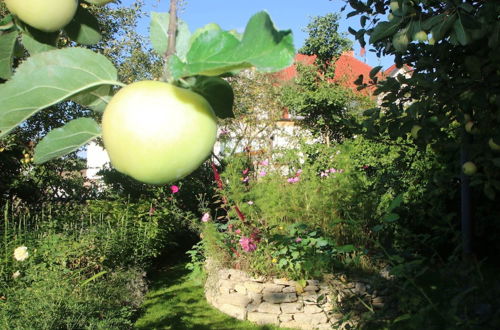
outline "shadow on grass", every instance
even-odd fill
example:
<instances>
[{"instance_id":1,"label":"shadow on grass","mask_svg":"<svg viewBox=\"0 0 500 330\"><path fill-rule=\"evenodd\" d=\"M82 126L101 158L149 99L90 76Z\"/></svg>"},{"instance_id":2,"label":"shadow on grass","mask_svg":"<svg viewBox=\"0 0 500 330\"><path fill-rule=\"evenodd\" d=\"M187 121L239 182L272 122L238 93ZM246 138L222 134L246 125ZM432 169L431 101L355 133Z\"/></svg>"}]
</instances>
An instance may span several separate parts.
<instances>
[{"instance_id":1,"label":"shadow on grass","mask_svg":"<svg viewBox=\"0 0 500 330\"><path fill-rule=\"evenodd\" d=\"M220 312L209 305L204 298L204 294L203 287L197 284L195 280L189 278L189 271L185 269L185 263L179 263L156 271L151 278L152 283L149 292L143 305L143 312L139 317L135 325L135 329L212 329L231 330L235 329L262 330L273 330L279 328L272 326L257 326L250 323L236 320Z\"/></svg>"}]
</instances>

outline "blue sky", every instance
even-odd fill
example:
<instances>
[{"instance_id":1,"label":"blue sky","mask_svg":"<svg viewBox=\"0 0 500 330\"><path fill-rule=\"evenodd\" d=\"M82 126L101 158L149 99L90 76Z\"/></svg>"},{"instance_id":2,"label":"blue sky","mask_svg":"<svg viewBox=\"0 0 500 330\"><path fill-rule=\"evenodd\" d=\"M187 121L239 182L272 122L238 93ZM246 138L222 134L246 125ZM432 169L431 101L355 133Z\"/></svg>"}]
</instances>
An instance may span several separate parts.
<instances>
[{"instance_id":1,"label":"blue sky","mask_svg":"<svg viewBox=\"0 0 500 330\"><path fill-rule=\"evenodd\" d=\"M213 22L218 24L225 30L235 29L242 32L249 18L255 13L265 9L270 15L278 29L291 29L293 32L295 45L297 49L301 47L307 35L303 31L311 17L323 15L333 12L340 12L340 8L344 5L344 1L338 0L249 0L186 0L185 4L179 14L180 18L186 21L191 31ZM378 59L373 53L366 51L366 57L359 57L359 44L355 41L354 48L357 58L372 66L382 65L385 69L394 63L391 58ZM147 11L167 12L169 5L169 0L145 0ZM341 13L340 32L347 32L349 25L355 29L359 29L359 18L355 17L347 19L345 17L349 10ZM140 29L143 34L147 34L149 20L143 20ZM130 5L134 0L122 0L122 5ZM354 40L352 35L347 35L350 39Z\"/></svg>"}]
</instances>

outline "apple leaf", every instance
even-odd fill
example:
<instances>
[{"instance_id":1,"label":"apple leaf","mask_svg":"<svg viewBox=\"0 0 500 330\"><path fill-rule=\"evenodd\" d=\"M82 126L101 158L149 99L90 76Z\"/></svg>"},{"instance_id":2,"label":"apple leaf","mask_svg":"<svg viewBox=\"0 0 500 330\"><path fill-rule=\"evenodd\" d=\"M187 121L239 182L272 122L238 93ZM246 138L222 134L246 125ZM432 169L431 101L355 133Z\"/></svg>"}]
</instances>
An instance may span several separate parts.
<instances>
[{"instance_id":1,"label":"apple leaf","mask_svg":"<svg viewBox=\"0 0 500 330\"><path fill-rule=\"evenodd\" d=\"M59 50L54 50L33 55L20 65L11 79L0 86L0 139L21 123L39 111L65 100L72 96L101 85L124 85L117 81L117 70L109 60L104 56L87 49L79 48L68 48Z\"/></svg>"},{"instance_id":2,"label":"apple leaf","mask_svg":"<svg viewBox=\"0 0 500 330\"><path fill-rule=\"evenodd\" d=\"M151 12L150 33L150 39L154 50L161 56L165 54L168 44L168 37L169 13L163 13ZM181 59L185 59L186 54L188 50L191 36L187 23L179 19L178 21L176 39L176 53Z\"/></svg>"},{"instance_id":3,"label":"apple leaf","mask_svg":"<svg viewBox=\"0 0 500 330\"><path fill-rule=\"evenodd\" d=\"M222 78L216 77L198 76L194 85L191 87L193 91L203 96L211 105L217 117L222 119L227 118L234 118L233 110L234 96L233 90L230 84Z\"/></svg>"},{"instance_id":4,"label":"apple leaf","mask_svg":"<svg viewBox=\"0 0 500 330\"><path fill-rule=\"evenodd\" d=\"M101 39L99 24L96 18L86 9L81 6L79 6L77 11L73 19L68 25L64 27L64 31L66 32L70 39L80 44L85 45L92 45L98 43Z\"/></svg>"},{"instance_id":5,"label":"apple leaf","mask_svg":"<svg viewBox=\"0 0 500 330\"><path fill-rule=\"evenodd\" d=\"M56 47L48 44L37 41L36 39L29 34L23 32L22 35L22 43L23 45L29 53L31 55L51 50L53 50L57 49Z\"/></svg>"},{"instance_id":6,"label":"apple leaf","mask_svg":"<svg viewBox=\"0 0 500 330\"><path fill-rule=\"evenodd\" d=\"M400 21L399 19L393 19L392 21L388 22L381 22L377 24L370 36L369 43L373 44L387 37L391 36L396 33L399 29Z\"/></svg>"},{"instance_id":7,"label":"apple leaf","mask_svg":"<svg viewBox=\"0 0 500 330\"><path fill-rule=\"evenodd\" d=\"M105 109L112 97L112 85L101 85L99 86L75 95L71 97L71 99L81 105L89 108L94 111L102 113Z\"/></svg>"},{"instance_id":8,"label":"apple leaf","mask_svg":"<svg viewBox=\"0 0 500 330\"><path fill-rule=\"evenodd\" d=\"M12 32L4 34L0 34L0 78L9 79L12 75L13 55L18 34L17 32Z\"/></svg>"},{"instance_id":9,"label":"apple leaf","mask_svg":"<svg viewBox=\"0 0 500 330\"><path fill-rule=\"evenodd\" d=\"M240 40L233 33L217 29L208 29L201 33L192 41L185 61L174 55L168 64L174 78L198 75L216 76L224 73L256 66L258 71L267 72L274 72L286 68L292 64L295 52L291 30L277 31L267 12L259 12L250 19Z\"/></svg>"},{"instance_id":10,"label":"apple leaf","mask_svg":"<svg viewBox=\"0 0 500 330\"><path fill-rule=\"evenodd\" d=\"M100 135L101 133L101 129L98 123L94 120L90 118L79 118L71 121L59 128L54 129L47 134L37 145L35 148L34 157L34 163L40 164L52 159L71 153Z\"/></svg>"}]
</instances>

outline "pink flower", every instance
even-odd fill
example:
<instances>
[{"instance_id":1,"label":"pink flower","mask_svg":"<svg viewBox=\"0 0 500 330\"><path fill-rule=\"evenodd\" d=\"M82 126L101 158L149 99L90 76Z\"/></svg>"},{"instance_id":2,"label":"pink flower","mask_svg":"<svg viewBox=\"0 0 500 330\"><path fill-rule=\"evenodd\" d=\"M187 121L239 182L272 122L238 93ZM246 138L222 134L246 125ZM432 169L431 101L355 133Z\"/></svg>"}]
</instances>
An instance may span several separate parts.
<instances>
[{"instance_id":1,"label":"pink flower","mask_svg":"<svg viewBox=\"0 0 500 330\"><path fill-rule=\"evenodd\" d=\"M178 192L179 191L179 187L175 185L171 185L173 186L170 186L171 193L174 194Z\"/></svg>"},{"instance_id":2,"label":"pink flower","mask_svg":"<svg viewBox=\"0 0 500 330\"><path fill-rule=\"evenodd\" d=\"M252 201L248 201L247 204L252 205L255 203Z\"/></svg>"},{"instance_id":3,"label":"pink flower","mask_svg":"<svg viewBox=\"0 0 500 330\"><path fill-rule=\"evenodd\" d=\"M149 214L149 216L152 216L154 214L155 210L155 208L154 207L150 207Z\"/></svg>"},{"instance_id":4,"label":"pink flower","mask_svg":"<svg viewBox=\"0 0 500 330\"><path fill-rule=\"evenodd\" d=\"M242 230L239 229L235 230L235 233L239 235L240 233L241 235L241 231Z\"/></svg>"},{"instance_id":5,"label":"pink flower","mask_svg":"<svg viewBox=\"0 0 500 330\"><path fill-rule=\"evenodd\" d=\"M247 176L243 178L242 177L242 182L246 182L245 183L249 181L249 177Z\"/></svg>"},{"instance_id":6,"label":"pink flower","mask_svg":"<svg viewBox=\"0 0 500 330\"><path fill-rule=\"evenodd\" d=\"M263 166L268 166L269 165L269 161L267 159L265 160L260 162L260 165Z\"/></svg>"},{"instance_id":7,"label":"pink flower","mask_svg":"<svg viewBox=\"0 0 500 330\"><path fill-rule=\"evenodd\" d=\"M301 179L299 177L295 177L291 178L288 178L287 181L289 183L293 183L291 184L296 183Z\"/></svg>"},{"instance_id":8,"label":"pink flower","mask_svg":"<svg viewBox=\"0 0 500 330\"><path fill-rule=\"evenodd\" d=\"M328 177L328 172L324 171L326 172L321 172L320 175L322 177Z\"/></svg>"},{"instance_id":9,"label":"pink flower","mask_svg":"<svg viewBox=\"0 0 500 330\"><path fill-rule=\"evenodd\" d=\"M259 174L259 176L263 177L264 176L268 173L265 171L260 171Z\"/></svg>"},{"instance_id":10,"label":"pink flower","mask_svg":"<svg viewBox=\"0 0 500 330\"><path fill-rule=\"evenodd\" d=\"M201 219L201 221L206 223L207 222L211 219L211 217L209 213L207 212L205 213L204 213Z\"/></svg>"},{"instance_id":11,"label":"pink flower","mask_svg":"<svg viewBox=\"0 0 500 330\"><path fill-rule=\"evenodd\" d=\"M329 172L330 170L330 173L335 173L338 171L334 168L330 168Z\"/></svg>"},{"instance_id":12,"label":"pink flower","mask_svg":"<svg viewBox=\"0 0 500 330\"><path fill-rule=\"evenodd\" d=\"M246 169L242 171L243 176L244 175L248 174L249 170L247 167Z\"/></svg>"},{"instance_id":13,"label":"pink flower","mask_svg":"<svg viewBox=\"0 0 500 330\"><path fill-rule=\"evenodd\" d=\"M296 175L297 176L298 176L302 173L302 169L298 169L300 170L297 170Z\"/></svg>"},{"instance_id":14,"label":"pink flower","mask_svg":"<svg viewBox=\"0 0 500 330\"><path fill-rule=\"evenodd\" d=\"M303 240L299 237L297 237L295 240L296 243L299 243Z\"/></svg>"},{"instance_id":15,"label":"pink flower","mask_svg":"<svg viewBox=\"0 0 500 330\"><path fill-rule=\"evenodd\" d=\"M229 131L225 129L221 129L220 134L221 136L225 135L229 133Z\"/></svg>"},{"instance_id":16,"label":"pink flower","mask_svg":"<svg viewBox=\"0 0 500 330\"><path fill-rule=\"evenodd\" d=\"M257 246L256 245L252 239L248 237L242 236L239 241L239 243L244 251L247 252L252 252L252 251L256 250Z\"/></svg>"}]
</instances>

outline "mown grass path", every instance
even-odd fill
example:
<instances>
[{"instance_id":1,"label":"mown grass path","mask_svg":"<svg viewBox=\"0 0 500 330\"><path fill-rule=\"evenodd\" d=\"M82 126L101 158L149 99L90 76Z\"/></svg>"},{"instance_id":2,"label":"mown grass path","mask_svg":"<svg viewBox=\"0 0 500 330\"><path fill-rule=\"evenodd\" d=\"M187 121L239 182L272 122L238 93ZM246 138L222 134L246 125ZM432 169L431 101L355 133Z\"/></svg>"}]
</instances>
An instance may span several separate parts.
<instances>
[{"instance_id":1,"label":"mown grass path","mask_svg":"<svg viewBox=\"0 0 500 330\"><path fill-rule=\"evenodd\" d=\"M225 329L229 330L238 329L261 330L271 330L284 329L271 326L257 326L250 323L236 320L220 312L209 305L204 298L203 288L194 280L189 278L189 271L185 269L185 263L179 263L172 266L168 266L155 272L151 279L152 281L150 288L143 306L144 310L135 324L136 329L201 329Z\"/></svg>"}]
</instances>

